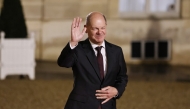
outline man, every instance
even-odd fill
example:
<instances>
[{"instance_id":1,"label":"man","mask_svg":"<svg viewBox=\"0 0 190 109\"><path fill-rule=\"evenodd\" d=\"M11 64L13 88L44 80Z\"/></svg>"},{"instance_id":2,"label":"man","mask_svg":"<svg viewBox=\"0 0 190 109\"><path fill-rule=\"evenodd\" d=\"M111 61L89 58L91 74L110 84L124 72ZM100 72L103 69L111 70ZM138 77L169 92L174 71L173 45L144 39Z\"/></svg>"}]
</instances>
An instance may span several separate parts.
<instances>
[{"instance_id":1,"label":"man","mask_svg":"<svg viewBox=\"0 0 190 109\"><path fill-rule=\"evenodd\" d=\"M126 73L127 71L125 62L121 48L106 41L105 40L106 32L106 28L107 24L105 16L101 13L97 12L93 12L88 14L86 19L86 23L81 33L80 26L82 19L78 17L73 20L71 28L71 39L69 43L65 47L62 51L57 61L59 66L64 67L72 67L74 77L74 82L73 89L69 96L68 100L65 106L65 109L116 109L116 99L121 97L125 89L126 85L128 81L128 77ZM88 34L88 38L84 41L80 41L86 32Z\"/></svg>"}]
</instances>

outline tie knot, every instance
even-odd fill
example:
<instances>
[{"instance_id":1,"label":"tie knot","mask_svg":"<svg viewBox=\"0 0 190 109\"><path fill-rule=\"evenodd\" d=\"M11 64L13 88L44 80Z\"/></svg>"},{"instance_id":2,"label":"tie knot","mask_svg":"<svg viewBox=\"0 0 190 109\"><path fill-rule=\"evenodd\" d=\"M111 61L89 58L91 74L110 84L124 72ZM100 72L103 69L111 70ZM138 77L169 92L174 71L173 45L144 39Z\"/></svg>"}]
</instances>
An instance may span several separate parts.
<instances>
[{"instance_id":1,"label":"tie knot","mask_svg":"<svg viewBox=\"0 0 190 109\"><path fill-rule=\"evenodd\" d=\"M98 52L100 52L102 47L103 46L99 46L95 48Z\"/></svg>"}]
</instances>

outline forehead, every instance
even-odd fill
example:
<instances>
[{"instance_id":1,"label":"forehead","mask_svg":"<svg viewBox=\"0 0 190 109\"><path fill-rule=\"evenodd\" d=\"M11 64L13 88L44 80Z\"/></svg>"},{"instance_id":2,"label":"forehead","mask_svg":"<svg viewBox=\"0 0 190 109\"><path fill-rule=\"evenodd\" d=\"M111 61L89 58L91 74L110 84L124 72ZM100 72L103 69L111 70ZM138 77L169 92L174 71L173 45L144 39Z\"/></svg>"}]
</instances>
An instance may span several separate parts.
<instances>
[{"instance_id":1,"label":"forehead","mask_svg":"<svg viewBox=\"0 0 190 109\"><path fill-rule=\"evenodd\" d=\"M95 27L99 27L106 26L106 24L105 19L101 16L94 16L96 17L91 17L89 20L89 22L90 26Z\"/></svg>"}]
</instances>

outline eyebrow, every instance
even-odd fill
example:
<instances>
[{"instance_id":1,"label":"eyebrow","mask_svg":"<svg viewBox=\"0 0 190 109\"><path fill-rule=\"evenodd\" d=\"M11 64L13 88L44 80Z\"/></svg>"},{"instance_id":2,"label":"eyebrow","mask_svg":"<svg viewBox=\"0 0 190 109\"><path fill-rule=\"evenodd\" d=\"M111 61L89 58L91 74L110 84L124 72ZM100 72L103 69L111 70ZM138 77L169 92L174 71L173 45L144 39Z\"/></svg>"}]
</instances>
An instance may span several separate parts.
<instances>
[{"instance_id":1,"label":"eyebrow","mask_svg":"<svg viewBox=\"0 0 190 109\"><path fill-rule=\"evenodd\" d=\"M93 28L98 28L95 26L90 26ZM106 25L101 27L99 28L106 27Z\"/></svg>"}]
</instances>

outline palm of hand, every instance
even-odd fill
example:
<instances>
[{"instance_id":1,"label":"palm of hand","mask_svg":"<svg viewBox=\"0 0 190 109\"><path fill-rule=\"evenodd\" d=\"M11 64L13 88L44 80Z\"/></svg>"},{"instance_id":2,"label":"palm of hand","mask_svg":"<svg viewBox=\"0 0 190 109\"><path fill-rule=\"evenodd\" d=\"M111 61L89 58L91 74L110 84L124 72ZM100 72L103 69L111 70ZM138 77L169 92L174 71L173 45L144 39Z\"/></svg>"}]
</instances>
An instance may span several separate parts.
<instances>
[{"instance_id":1,"label":"palm of hand","mask_svg":"<svg viewBox=\"0 0 190 109\"><path fill-rule=\"evenodd\" d=\"M80 24L82 20L82 19L78 17L79 18L74 18L73 23L72 21L71 32L71 41L74 42L79 42L81 40L85 33L86 29L86 27L83 28L82 33L80 30Z\"/></svg>"}]
</instances>

